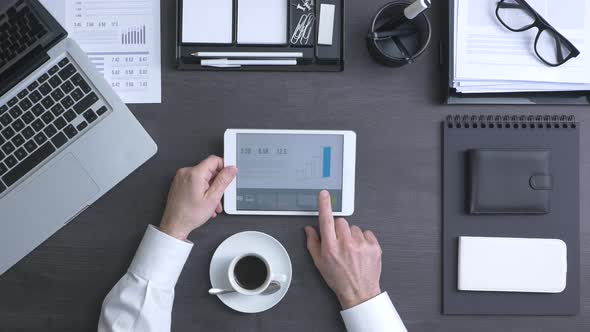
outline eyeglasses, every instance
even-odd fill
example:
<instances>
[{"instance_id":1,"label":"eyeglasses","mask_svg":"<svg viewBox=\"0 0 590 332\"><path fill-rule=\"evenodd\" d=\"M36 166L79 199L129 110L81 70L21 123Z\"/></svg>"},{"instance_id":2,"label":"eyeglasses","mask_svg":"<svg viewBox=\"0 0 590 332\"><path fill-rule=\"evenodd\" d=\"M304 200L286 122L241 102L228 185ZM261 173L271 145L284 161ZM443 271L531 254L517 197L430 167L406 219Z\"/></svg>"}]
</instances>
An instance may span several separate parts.
<instances>
[{"instance_id":1,"label":"eyeglasses","mask_svg":"<svg viewBox=\"0 0 590 332\"><path fill-rule=\"evenodd\" d=\"M526 31L535 27L539 30L535 40L534 48L537 57L547 65L555 67L562 65L571 59L580 55L580 51L568 40L553 27L524 0L499 0L496 10L496 15L499 21L509 30L515 32L521 32Z\"/></svg>"}]
</instances>

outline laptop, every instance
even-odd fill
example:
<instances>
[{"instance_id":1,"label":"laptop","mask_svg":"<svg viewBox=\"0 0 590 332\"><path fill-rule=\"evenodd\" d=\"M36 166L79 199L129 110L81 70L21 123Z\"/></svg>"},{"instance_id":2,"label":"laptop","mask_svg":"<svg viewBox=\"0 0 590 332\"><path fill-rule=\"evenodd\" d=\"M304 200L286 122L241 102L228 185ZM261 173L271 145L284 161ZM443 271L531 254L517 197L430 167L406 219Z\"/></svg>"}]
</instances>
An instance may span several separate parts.
<instances>
[{"instance_id":1,"label":"laptop","mask_svg":"<svg viewBox=\"0 0 590 332\"><path fill-rule=\"evenodd\" d=\"M83 211L157 152L157 146L121 100L95 68L74 40L67 38L67 33L43 6L36 0L2 0L0 7L0 268L2 274Z\"/></svg>"}]
</instances>

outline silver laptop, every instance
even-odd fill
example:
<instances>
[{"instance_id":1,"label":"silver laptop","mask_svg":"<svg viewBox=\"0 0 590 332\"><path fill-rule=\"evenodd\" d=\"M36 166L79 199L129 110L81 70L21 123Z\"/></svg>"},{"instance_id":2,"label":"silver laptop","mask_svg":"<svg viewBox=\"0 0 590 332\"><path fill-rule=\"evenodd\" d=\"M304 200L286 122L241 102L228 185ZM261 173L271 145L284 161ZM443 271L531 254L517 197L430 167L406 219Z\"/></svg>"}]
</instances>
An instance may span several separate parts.
<instances>
[{"instance_id":1,"label":"silver laptop","mask_svg":"<svg viewBox=\"0 0 590 332\"><path fill-rule=\"evenodd\" d=\"M0 275L65 225L156 153L157 146L105 80L96 70L85 54L73 40L67 38L67 33L37 0L3 0L0 4Z\"/></svg>"}]
</instances>

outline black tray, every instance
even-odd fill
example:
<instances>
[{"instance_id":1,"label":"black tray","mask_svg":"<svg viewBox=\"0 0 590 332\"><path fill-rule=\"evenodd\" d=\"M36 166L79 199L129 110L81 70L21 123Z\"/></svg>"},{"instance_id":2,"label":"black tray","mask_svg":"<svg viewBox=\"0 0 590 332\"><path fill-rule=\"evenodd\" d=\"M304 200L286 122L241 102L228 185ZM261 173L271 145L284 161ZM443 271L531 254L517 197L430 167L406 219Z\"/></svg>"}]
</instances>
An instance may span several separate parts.
<instances>
[{"instance_id":1,"label":"black tray","mask_svg":"<svg viewBox=\"0 0 590 332\"><path fill-rule=\"evenodd\" d=\"M333 45L329 46L321 45L298 46L292 45L249 45L237 44L237 12L238 0L233 0L234 6L234 22L233 42L229 44L182 43L182 12L183 0L177 0L177 46L176 50L177 68L181 70L226 71L302 71L335 72L343 71L344 67L345 5L345 0L316 0L314 9L316 18L314 25L313 35L309 40L315 42L317 38L317 27L320 4L336 4L336 12L334 22L334 34ZM304 56L298 60L298 64L294 66L244 66L236 68L222 68L201 66L199 58L190 55L196 52L302 52ZM287 40L288 42L302 12L296 9L292 4L300 3L300 0L284 0L289 2L288 24L289 24ZM322 54L328 58L322 59L318 58L318 54Z\"/></svg>"}]
</instances>

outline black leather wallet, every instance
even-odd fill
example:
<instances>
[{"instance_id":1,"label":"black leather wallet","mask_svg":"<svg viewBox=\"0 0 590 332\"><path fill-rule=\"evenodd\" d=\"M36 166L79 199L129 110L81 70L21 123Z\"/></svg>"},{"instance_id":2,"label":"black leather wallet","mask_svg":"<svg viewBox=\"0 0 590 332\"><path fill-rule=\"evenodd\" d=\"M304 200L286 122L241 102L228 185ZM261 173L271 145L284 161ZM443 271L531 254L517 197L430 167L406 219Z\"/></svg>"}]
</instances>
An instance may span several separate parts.
<instances>
[{"instance_id":1,"label":"black leather wallet","mask_svg":"<svg viewBox=\"0 0 590 332\"><path fill-rule=\"evenodd\" d=\"M469 150L470 180L470 194L469 213L474 214L547 214L550 210L550 197L553 186L553 181L550 171L550 152L543 150L481 150Z\"/></svg>"}]
</instances>

